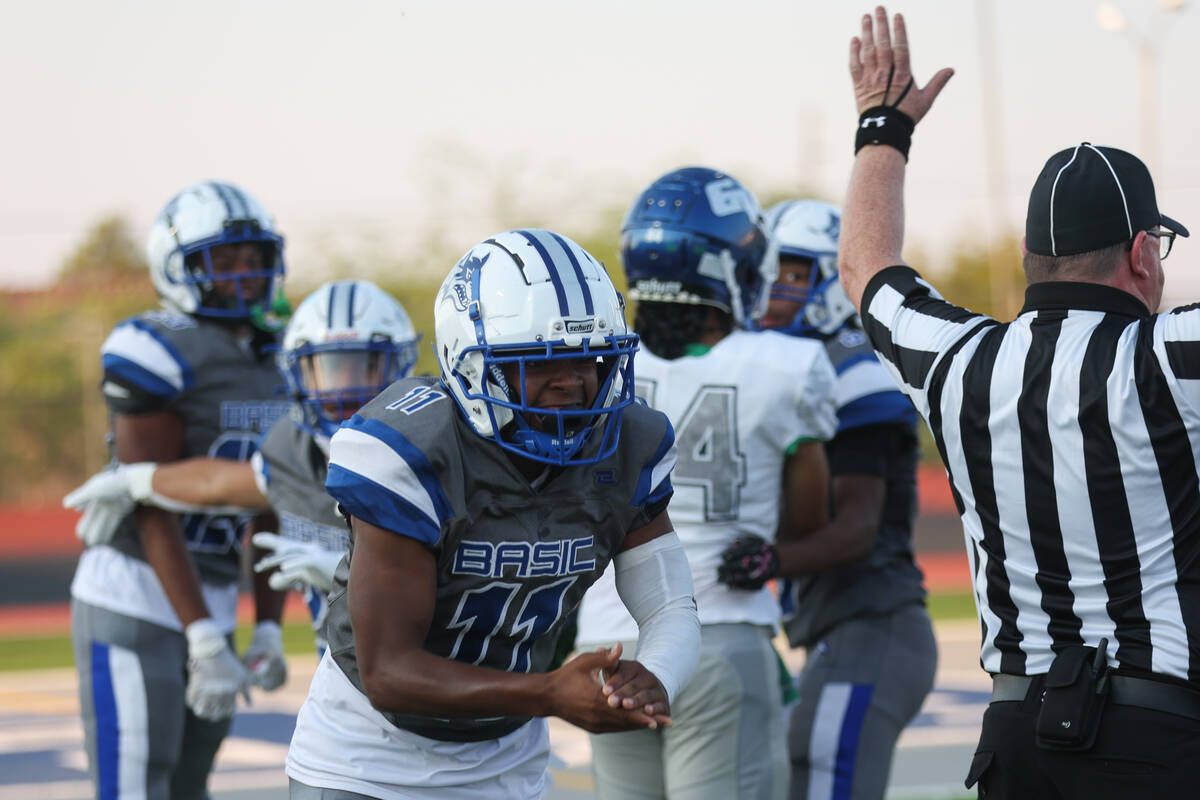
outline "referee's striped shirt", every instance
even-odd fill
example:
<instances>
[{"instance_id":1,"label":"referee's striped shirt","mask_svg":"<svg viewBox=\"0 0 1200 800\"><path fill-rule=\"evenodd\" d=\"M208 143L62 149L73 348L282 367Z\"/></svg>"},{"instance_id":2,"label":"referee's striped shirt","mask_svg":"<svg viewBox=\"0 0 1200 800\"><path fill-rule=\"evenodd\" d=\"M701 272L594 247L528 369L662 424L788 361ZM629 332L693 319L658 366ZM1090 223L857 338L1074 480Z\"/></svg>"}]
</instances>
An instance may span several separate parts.
<instances>
[{"instance_id":1,"label":"referee's striped shirt","mask_svg":"<svg viewBox=\"0 0 1200 800\"><path fill-rule=\"evenodd\" d=\"M1200 680L1200 305L1151 316L1135 297L1112 287L1085 283L1040 283L1027 288L1026 304L1016 320L1005 324L948 303L911 268L896 265L872 278L863 296L863 324L884 363L928 422L947 469L963 525L982 631L982 665L987 672L1026 675L1046 673L1057 648L1080 643L1094 646L1106 636L1118 667Z\"/></svg>"}]
</instances>

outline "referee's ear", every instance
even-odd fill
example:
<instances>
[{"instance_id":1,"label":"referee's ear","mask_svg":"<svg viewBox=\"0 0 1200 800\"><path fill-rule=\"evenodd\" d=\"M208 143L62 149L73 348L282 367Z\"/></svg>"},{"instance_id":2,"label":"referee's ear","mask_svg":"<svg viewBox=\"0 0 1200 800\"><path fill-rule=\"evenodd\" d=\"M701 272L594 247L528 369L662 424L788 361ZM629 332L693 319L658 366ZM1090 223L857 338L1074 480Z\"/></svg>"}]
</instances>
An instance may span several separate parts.
<instances>
[{"instance_id":1,"label":"referee's ear","mask_svg":"<svg viewBox=\"0 0 1200 800\"><path fill-rule=\"evenodd\" d=\"M1129 254L1129 266L1136 280L1144 280L1152 278L1154 274L1151 261L1157 254L1158 242L1148 242L1149 237L1144 230L1139 232L1135 235ZM1153 245L1153 252L1148 246Z\"/></svg>"}]
</instances>

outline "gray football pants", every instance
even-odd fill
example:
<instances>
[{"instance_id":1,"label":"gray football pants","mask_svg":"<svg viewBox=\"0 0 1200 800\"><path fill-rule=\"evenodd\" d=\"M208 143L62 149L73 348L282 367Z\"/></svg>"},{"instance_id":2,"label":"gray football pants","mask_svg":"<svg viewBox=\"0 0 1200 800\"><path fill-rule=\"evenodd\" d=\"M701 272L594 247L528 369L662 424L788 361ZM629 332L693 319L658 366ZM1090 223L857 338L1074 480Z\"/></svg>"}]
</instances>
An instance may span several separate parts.
<instances>
[{"instance_id":1,"label":"gray football pants","mask_svg":"<svg viewBox=\"0 0 1200 800\"><path fill-rule=\"evenodd\" d=\"M187 800L207 798L206 783L219 747L233 721L208 722L197 717L185 706L187 643L182 633L72 599L72 634L90 775L99 800L141 796L150 800Z\"/></svg>"},{"instance_id":2,"label":"gray football pants","mask_svg":"<svg viewBox=\"0 0 1200 800\"><path fill-rule=\"evenodd\" d=\"M768 628L746 624L703 625L698 669L671 706L672 727L660 729L590 735L598 796L604 800L667 798L674 800L765 800L787 796L788 769L777 658ZM635 642L625 642L625 652L634 653Z\"/></svg>"},{"instance_id":3,"label":"gray football pants","mask_svg":"<svg viewBox=\"0 0 1200 800\"><path fill-rule=\"evenodd\" d=\"M923 605L911 604L883 617L851 620L836 627L808 651L808 660L800 676L799 697L789 719L788 747L792 766L791 800L878 800L884 796L895 746L901 731L916 715L932 687L937 659L936 642L929 617Z\"/></svg>"}]
</instances>

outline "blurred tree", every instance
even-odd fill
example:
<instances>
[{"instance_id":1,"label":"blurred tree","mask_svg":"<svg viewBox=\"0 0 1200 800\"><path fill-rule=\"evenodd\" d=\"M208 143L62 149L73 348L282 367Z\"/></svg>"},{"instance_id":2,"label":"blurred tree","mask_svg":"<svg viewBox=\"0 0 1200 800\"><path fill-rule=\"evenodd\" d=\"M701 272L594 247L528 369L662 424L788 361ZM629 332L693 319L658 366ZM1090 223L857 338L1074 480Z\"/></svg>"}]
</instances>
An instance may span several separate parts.
<instances>
[{"instance_id":1,"label":"blurred tree","mask_svg":"<svg viewBox=\"0 0 1200 800\"><path fill-rule=\"evenodd\" d=\"M965 308L1005 321L1013 319L1017 314L1023 301L1025 281L1021 258L1020 236L1011 232L999 239L994 247L975 239L960 241L953 251L949 268L930 277L940 293L949 301Z\"/></svg>"},{"instance_id":2,"label":"blurred tree","mask_svg":"<svg viewBox=\"0 0 1200 800\"><path fill-rule=\"evenodd\" d=\"M106 413L99 389L100 369L99 349L105 335L119 320L155 304L155 293L148 279L145 263L124 218L107 217L90 228L60 269L55 286L43 291L0 293L0 369L0 501L55 504L64 493L106 462Z\"/></svg>"},{"instance_id":3,"label":"blurred tree","mask_svg":"<svg viewBox=\"0 0 1200 800\"><path fill-rule=\"evenodd\" d=\"M146 275L147 266L140 244L133 238L128 221L120 216L113 215L101 219L88 230L82 241L63 264L58 273L58 285L80 284L95 285L114 279L125 279L135 276L140 278Z\"/></svg>"}]
</instances>

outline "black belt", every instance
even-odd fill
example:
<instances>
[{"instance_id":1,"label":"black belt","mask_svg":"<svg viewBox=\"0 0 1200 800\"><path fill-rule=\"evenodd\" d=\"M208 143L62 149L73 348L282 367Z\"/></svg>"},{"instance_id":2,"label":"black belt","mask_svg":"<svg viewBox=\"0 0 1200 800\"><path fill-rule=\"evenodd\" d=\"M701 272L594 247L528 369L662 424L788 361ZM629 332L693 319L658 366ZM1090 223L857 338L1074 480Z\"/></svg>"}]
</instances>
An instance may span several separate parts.
<instances>
[{"instance_id":1,"label":"black belt","mask_svg":"<svg viewBox=\"0 0 1200 800\"><path fill-rule=\"evenodd\" d=\"M1136 707L1163 712L1200 720L1200 693L1174 684L1125 675L1112 674L1108 676L1111 703ZM1043 676L1018 676L996 673L993 677L993 687L991 702L1007 702L1024 700L1034 680Z\"/></svg>"}]
</instances>

